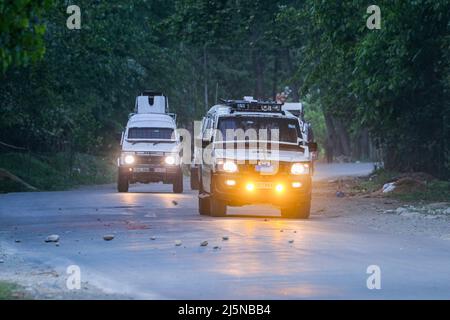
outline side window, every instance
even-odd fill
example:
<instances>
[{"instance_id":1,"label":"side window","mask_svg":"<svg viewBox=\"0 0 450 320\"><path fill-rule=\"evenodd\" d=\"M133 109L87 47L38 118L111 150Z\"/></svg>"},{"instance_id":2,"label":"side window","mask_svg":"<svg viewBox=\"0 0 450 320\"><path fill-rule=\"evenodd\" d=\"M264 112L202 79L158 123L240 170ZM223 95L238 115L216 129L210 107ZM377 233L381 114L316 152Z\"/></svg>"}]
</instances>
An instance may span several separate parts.
<instances>
[{"instance_id":1,"label":"side window","mask_svg":"<svg viewBox=\"0 0 450 320\"><path fill-rule=\"evenodd\" d=\"M211 118L209 117L205 119L205 123L203 133L203 139L205 140L209 140L211 135L212 122L213 122Z\"/></svg>"}]
</instances>

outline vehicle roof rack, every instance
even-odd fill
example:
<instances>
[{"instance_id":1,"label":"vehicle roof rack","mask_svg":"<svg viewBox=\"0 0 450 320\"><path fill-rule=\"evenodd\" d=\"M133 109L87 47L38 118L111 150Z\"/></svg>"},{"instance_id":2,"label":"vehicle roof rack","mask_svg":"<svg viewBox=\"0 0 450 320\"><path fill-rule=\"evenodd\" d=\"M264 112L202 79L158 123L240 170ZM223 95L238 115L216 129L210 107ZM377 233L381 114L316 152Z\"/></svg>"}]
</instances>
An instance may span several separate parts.
<instances>
[{"instance_id":1,"label":"vehicle roof rack","mask_svg":"<svg viewBox=\"0 0 450 320\"><path fill-rule=\"evenodd\" d=\"M230 107L233 111L260 112L285 113L282 109L282 103L278 103L274 101L264 101L250 100L252 101L246 100L231 100L219 99L223 104Z\"/></svg>"}]
</instances>

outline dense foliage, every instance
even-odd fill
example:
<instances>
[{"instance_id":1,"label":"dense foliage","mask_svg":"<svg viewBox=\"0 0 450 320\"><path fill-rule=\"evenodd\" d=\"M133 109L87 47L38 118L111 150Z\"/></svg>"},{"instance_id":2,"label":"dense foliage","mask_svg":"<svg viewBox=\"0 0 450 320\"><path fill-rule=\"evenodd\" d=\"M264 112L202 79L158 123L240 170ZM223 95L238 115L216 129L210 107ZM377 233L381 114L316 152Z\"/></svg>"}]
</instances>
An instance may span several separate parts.
<instances>
[{"instance_id":1,"label":"dense foliage","mask_svg":"<svg viewBox=\"0 0 450 320\"><path fill-rule=\"evenodd\" d=\"M115 136L132 110L135 96L141 89L162 89L169 97L172 110L178 113L182 125L189 127L193 119L199 119L207 107L221 97L240 97L251 94L261 98L271 98L287 86L292 89L291 100L305 100L311 111L307 114L316 125L320 142L333 144L338 152L358 159L371 154L372 142L381 151L387 167L400 170L421 170L446 178L450 177L450 2L446 0L376 1L381 9L381 30L369 30L366 25L368 3L354 0L335 1L209 0L76 1L82 13L81 30L70 30L66 28L67 3L44 1L14 1L0 0L0 57L3 70L0 86L0 141L29 148L35 151L64 151L68 149L88 153L110 152L116 144Z\"/></svg>"}]
</instances>

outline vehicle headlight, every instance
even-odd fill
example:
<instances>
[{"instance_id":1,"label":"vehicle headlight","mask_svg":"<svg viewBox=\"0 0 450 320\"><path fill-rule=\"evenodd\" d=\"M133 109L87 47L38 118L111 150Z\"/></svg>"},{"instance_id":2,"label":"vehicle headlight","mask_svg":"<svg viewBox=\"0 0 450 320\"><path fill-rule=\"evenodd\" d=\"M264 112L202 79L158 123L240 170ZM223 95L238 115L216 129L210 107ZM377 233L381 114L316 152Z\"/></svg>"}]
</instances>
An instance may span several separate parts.
<instances>
[{"instance_id":1,"label":"vehicle headlight","mask_svg":"<svg viewBox=\"0 0 450 320\"><path fill-rule=\"evenodd\" d=\"M124 161L125 163L130 165L134 163L135 161L135 160L134 156L130 155L126 155L124 159Z\"/></svg>"},{"instance_id":2,"label":"vehicle headlight","mask_svg":"<svg viewBox=\"0 0 450 320\"><path fill-rule=\"evenodd\" d=\"M165 163L169 165L174 165L176 161L175 157L173 155L169 155L165 157Z\"/></svg>"},{"instance_id":3,"label":"vehicle headlight","mask_svg":"<svg viewBox=\"0 0 450 320\"><path fill-rule=\"evenodd\" d=\"M235 162L228 160L224 161L219 161L218 166L218 167L220 171L224 171L228 173L234 173L238 171L238 167Z\"/></svg>"},{"instance_id":4,"label":"vehicle headlight","mask_svg":"<svg viewBox=\"0 0 450 320\"><path fill-rule=\"evenodd\" d=\"M298 175L304 174L308 174L309 172L309 164L305 163L294 163L291 168L291 174Z\"/></svg>"}]
</instances>

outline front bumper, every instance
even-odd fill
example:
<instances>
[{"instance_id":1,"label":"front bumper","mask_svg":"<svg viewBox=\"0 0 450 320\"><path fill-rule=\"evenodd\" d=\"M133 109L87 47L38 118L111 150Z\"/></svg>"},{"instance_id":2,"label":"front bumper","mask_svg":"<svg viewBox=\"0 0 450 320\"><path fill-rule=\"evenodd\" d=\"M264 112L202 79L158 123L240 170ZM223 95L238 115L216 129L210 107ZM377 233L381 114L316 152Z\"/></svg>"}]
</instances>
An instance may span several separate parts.
<instances>
[{"instance_id":1,"label":"front bumper","mask_svg":"<svg viewBox=\"0 0 450 320\"><path fill-rule=\"evenodd\" d=\"M177 177L181 174L181 167L179 166L148 165L137 165L133 166L119 166L119 174L123 175L127 177L130 183L134 183L139 182L143 183L158 182L169 183L173 183Z\"/></svg>"},{"instance_id":2,"label":"front bumper","mask_svg":"<svg viewBox=\"0 0 450 320\"><path fill-rule=\"evenodd\" d=\"M311 175L301 175L297 176L289 175L261 175L233 174L215 173L213 175L212 192L215 197L225 202L229 205L238 206L253 204L272 204L280 207L293 205L302 203L310 200L312 183L311 182ZM235 185L229 186L226 182L231 180L235 181ZM251 190L247 189L247 184L252 184L254 188ZM277 190L277 186L281 186L281 190ZM297 188L292 185L296 183Z\"/></svg>"}]
</instances>

